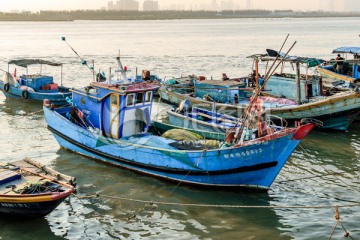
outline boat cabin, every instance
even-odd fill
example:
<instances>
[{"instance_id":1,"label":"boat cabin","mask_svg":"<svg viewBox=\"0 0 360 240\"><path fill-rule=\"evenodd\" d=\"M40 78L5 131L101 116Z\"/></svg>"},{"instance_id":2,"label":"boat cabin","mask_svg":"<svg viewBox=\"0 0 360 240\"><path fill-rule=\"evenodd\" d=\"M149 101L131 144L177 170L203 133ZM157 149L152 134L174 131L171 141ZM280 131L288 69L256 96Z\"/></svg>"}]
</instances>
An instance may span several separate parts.
<instances>
[{"instance_id":1,"label":"boat cabin","mask_svg":"<svg viewBox=\"0 0 360 240\"><path fill-rule=\"evenodd\" d=\"M62 63L53 62L40 59L22 59L18 60L13 60L8 63L8 66L12 64L26 69L26 74L23 74L17 78L18 82L17 85L28 87L25 89L29 89L29 88L35 92L44 93L49 93L68 92L68 88L62 87ZM56 82L55 84L53 76L46 75L42 73L42 65L56 66L61 67L61 72L60 87ZM28 67L32 65L40 65L40 72L35 74L28 74ZM16 68L14 71L14 76L16 79ZM11 85L16 85L15 83Z\"/></svg>"},{"instance_id":2,"label":"boat cabin","mask_svg":"<svg viewBox=\"0 0 360 240\"><path fill-rule=\"evenodd\" d=\"M93 82L90 86L73 90L73 104L81 113L77 112L79 124L88 127L99 130L104 135L116 139L127 137L145 132L147 131L151 120L151 116L152 104L154 93L159 87L154 84L145 82L132 84L115 85Z\"/></svg>"},{"instance_id":3,"label":"boat cabin","mask_svg":"<svg viewBox=\"0 0 360 240\"><path fill-rule=\"evenodd\" d=\"M269 77L265 84L264 93L266 95L290 99L295 101L299 104L306 102L311 98L322 96L323 92L322 84L323 85L321 76L317 75L309 75L309 68L314 67L324 62L322 59L308 58L304 57L290 56L284 57L284 53L277 53L277 51L267 49L268 54L258 54L249 56L253 58L257 70L259 61L266 62L265 74L268 70L269 63L282 60L280 69ZM306 73L301 73L300 69L302 65L306 69ZM286 72L291 69L292 71ZM276 54L272 53L276 52Z\"/></svg>"},{"instance_id":4,"label":"boat cabin","mask_svg":"<svg viewBox=\"0 0 360 240\"><path fill-rule=\"evenodd\" d=\"M300 75L300 81L299 88L300 96L297 96L297 91L294 91L298 88L298 84L296 80L296 74L291 74L281 73L279 74L275 74L271 76L268 80L265 88L268 93L275 96L295 100L299 100L303 102L310 98L322 95L322 79L318 76L312 76Z\"/></svg>"},{"instance_id":5,"label":"boat cabin","mask_svg":"<svg viewBox=\"0 0 360 240\"><path fill-rule=\"evenodd\" d=\"M204 99L216 102L225 103L237 104L241 100L245 99L246 95L245 90L246 84L244 83L233 81L206 80L201 81L195 81L194 85L195 87L195 96Z\"/></svg>"}]
</instances>

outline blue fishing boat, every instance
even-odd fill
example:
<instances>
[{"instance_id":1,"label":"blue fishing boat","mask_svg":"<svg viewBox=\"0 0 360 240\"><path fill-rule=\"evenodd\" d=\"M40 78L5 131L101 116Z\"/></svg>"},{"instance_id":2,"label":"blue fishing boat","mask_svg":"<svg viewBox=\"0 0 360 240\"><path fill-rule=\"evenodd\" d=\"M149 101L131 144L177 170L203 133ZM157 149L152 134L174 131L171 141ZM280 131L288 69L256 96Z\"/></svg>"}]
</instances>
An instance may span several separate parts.
<instances>
[{"instance_id":1,"label":"blue fishing boat","mask_svg":"<svg viewBox=\"0 0 360 240\"><path fill-rule=\"evenodd\" d=\"M324 79L325 80L329 80L337 84L343 83L347 83L349 86L349 83L355 83L360 82L360 47L341 47L333 50L333 53L336 54L352 55L353 57L352 59L344 58L341 61L342 69L342 73L338 72L337 65L340 63L336 59L330 60L330 61L318 66L317 70Z\"/></svg>"},{"instance_id":2,"label":"blue fishing boat","mask_svg":"<svg viewBox=\"0 0 360 240\"><path fill-rule=\"evenodd\" d=\"M22 59L20 60L15 60L8 62L9 65L13 64L17 66L22 67L27 69L29 65L40 65L40 73L34 74L28 74L28 73L21 75L17 78L16 73L16 67L13 75L8 72L10 71L5 72L2 80L0 80L0 90L4 93L6 97L15 98L26 100L42 101L46 99L50 100L53 104L58 105L66 104L66 98L72 97L68 87L64 87L62 84L62 72L61 75L61 79L60 86L54 82L53 76L45 75L41 73L42 65L58 66L62 68L62 64L43 60L39 59Z\"/></svg>"},{"instance_id":3,"label":"blue fishing boat","mask_svg":"<svg viewBox=\"0 0 360 240\"><path fill-rule=\"evenodd\" d=\"M72 151L124 168L167 180L200 186L219 187L246 187L268 189L296 147L315 125L310 123L291 128L272 129L263 124L258 134L252 133L250 129L244 128L230 134L226 142L214 148L210 148L205 145L200 148L197 143L190 144L187 142L165 138L147 132L151 123L150 119L154 92L159 88L155 83L137 83L129 85L114 85L94 82L89 86L73 90L72 106L53 108L44 107L44 112L48 128L61 146Z\"/></svg>"}]
</instances>

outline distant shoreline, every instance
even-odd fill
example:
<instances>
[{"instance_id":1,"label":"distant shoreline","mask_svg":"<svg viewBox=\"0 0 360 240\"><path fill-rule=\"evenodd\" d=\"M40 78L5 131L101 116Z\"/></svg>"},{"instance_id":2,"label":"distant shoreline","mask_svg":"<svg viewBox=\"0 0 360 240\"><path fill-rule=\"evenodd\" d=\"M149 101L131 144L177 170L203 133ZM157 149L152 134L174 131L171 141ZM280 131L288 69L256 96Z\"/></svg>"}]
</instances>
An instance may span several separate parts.
<instances>
[{"instance_id":1,"label":"distant shoreline","mask_svg":"<svg viewBox=\"0 0 360 240\"><path fill-rule=\"evenodd\" d=\"M171 20L194 19L214 19L255 18L318 18L341 17L360 17L360 12L321 12L317 11L311 12L297 12L289 10L276 11L260 10L249 10L227 11L216 12L214 11L148 11L116 11L94 10L77 10L75 11L42 11L35 13L28 12L14 13L0 13L0 21L65 21L88 20Z\"/></svg>"}]
</instances>

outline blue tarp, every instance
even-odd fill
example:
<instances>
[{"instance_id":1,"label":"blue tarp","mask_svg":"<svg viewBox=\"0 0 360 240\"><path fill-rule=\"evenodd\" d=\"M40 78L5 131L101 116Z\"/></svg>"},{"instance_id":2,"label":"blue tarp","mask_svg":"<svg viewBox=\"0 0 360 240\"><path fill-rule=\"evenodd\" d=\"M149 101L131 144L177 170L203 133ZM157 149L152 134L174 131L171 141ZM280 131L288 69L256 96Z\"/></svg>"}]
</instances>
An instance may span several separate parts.
<instances>
[{"instance_id":1,"label":"blue tarp","mask_svg":"<svg viewBox=\"0 0 360 240\"><path fill-rule=\"evenodd\" d=\"M360 54L360 47L341 47L339 48L335 49L334 48L333 53L347 53L356 54Z\"/></svg>"}]
</instances>

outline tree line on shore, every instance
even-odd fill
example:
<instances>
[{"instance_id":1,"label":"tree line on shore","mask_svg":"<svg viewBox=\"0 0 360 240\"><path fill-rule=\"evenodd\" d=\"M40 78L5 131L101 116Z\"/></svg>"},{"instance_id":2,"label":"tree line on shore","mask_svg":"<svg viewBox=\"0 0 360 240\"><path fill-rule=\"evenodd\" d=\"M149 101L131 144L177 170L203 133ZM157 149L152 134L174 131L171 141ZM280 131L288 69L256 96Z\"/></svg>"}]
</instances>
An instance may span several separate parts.
<instances>
[{"instance_id":1,"label":"tree line on shore","mask_svg":"<svg viewBox=\"0 0 360 240\"><path fill-rule=\"evenodd\" d=\"M29 12L10 13L0 12L0 21L63 21L86 20L154 20L177 19L207 19L240 18L271 18L292 17L296 18L309 17L360 17L360 12L324 12L320 11L298 12L290 10L277 10L273 11L267 10L257 10L213 11L176 11L172 10L160 11L118 11L96 10L76 10L74 11L41 11L33 13Z\"/></svg>"}]
</instances>

